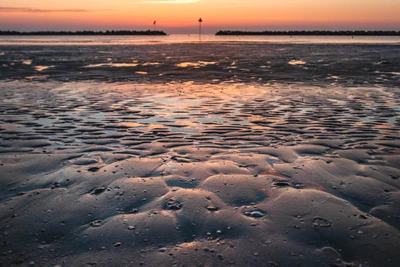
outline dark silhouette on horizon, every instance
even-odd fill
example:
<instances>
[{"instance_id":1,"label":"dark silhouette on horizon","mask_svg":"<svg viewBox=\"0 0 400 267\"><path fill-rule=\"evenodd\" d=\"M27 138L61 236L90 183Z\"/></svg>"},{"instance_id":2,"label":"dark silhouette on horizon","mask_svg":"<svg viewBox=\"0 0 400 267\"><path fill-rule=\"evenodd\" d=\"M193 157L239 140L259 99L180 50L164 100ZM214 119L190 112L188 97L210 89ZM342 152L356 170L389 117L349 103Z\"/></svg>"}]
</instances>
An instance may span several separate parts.
<instances>
[{"instance_id":1,"label":"dark silhouette on horizon","mask_svg":"<svg viewBox=\"0 0 400 267\"><path fill-rule=\"evenodd\" d=\"M221 36L232 36L236 35L249 36L258 36L262 35L269 36L279 36L277 35L286 36L400 36L400 31L325 31L317 30L319 31L251 31L229 30L220 30L214 35ZM86 31L37 31L27 32L4 30L0 32L0 36L6 36L19 35L23 36L36 35L62 35L81 36L86 35L103 36L123 35L127 36L132 35L132 36L139 35L152 35L165 36L168 34L163 31L157 30L147 30L143 31L129 30L118 30L96 31L84 30ZM201 36L202 32L201 25L203 21L200 17L199 22L199 35ZM154 21L154 27L156 22Z\"/></svg>"},{"instance_id":2,"label":"dark silhouette on horizon","mask_svg":"<svg viewBox=\"0 0 400 267\"><path fill-rule=\"evenodd\" d=\"M143 31L129 30L109 30L105 31L38 31L30 32L8 31L0 31L0 36L9 35L79 35L114 35L156 35L163 36L167 35L164 31L150 30Z\"/></svg>"},{"instance_id":3,"label":"dark silhouette on horizon","mask_svg":"<svg viewBox=\"0 0 400 267\"><path fill-rule=\"evenodd\" d=\"M278 35L291 36L314 36L312 35L319 36L400 36L400 31L360 31L362 30L354 31L254 31L224 30L220 30L214 35L266 35L266 36L270 35L274 36Z\"/></svg>"},{"instance_id":4,"label":"dark silhouette on horizon","mask_svg":"<svg viewBox=\"0 0 400 267\"><path fill-rule=\"evenodd\" d=\"M199 39L201 39L202 29L201 30L201 25L203 21L202 18L199 18L198 23L199 21Z\"/></svg>"}]
</instances>

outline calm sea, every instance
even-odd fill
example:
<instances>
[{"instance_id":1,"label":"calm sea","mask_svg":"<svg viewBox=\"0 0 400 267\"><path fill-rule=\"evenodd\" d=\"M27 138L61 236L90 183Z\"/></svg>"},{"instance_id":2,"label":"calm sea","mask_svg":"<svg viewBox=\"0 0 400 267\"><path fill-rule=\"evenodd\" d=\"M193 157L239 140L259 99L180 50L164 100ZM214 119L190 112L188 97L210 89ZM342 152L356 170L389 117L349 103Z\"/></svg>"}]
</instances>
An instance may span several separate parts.
<instances>
[{"instance_id":1,"label":"calm sea","mask_svg":"<svg viewBox=\"0 0 400 267\"><path fill-rule=\"evenodd\" d=\"M391 44L400 45L400 36L383 36L379 37L361 36L295 36L219 36L208 34L200 36L197 34L175 34L166 36L0 36L0 45L78 45L115 45L167 43L181 43L208 42L224 42L257 42L264 43L299 44L303 43L330 44L339 44L343 43L348 44Z\"/></svg>"}]
</instances>

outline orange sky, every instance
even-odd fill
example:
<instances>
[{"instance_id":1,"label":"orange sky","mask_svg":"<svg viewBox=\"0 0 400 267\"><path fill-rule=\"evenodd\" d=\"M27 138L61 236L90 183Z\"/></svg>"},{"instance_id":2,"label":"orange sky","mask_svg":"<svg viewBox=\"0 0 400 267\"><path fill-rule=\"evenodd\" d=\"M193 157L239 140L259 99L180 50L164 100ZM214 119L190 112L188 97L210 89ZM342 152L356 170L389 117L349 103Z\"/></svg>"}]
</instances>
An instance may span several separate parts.
<instances>
[{"instance_id":1,"label":"orange sky","mask_svg":"<svg viewBox=\"0 0 400 267\"><path fill-rule=\"evenodd\" d=\"M96 30L113 29L152 29L153 20L157 20L158 28L171 33L183 32L182 33L196 32L198 18L202 16L204 32L213 33L219 29L287 30L306 29L385 29L400 30L400 0L394 0L252 0L112 0L71 0L65 1L43 0L0 0L0 30L71 30L92 29Z\"/></svg>"}]
</instances>

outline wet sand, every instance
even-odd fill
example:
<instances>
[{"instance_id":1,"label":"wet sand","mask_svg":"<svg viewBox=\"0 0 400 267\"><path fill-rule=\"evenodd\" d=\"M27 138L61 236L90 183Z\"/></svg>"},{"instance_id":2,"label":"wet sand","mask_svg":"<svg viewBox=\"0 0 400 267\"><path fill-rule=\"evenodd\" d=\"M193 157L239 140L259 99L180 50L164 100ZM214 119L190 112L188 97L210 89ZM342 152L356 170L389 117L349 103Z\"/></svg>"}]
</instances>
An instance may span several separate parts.
<instances>
[{"instance_id":1,"label":"wet sand","mask_svg":"<svg viewBox=\"0 0 400 267\"><path fill-rule=\"evenodd\" d=\"M400 262L400 136L399 60L398 46L327 46L277 45L230 44L219 47L200 46L206 56L200 57L199 46L165 45L135 46L128 48L76 47L76 51L87 51L87 58L77 52L74 57L68 56L66 47L0 47L0 113L0 200L1 266L354 266L398 266ZM352 52L353 58L345 59L338 55ZM220 49L211 55L207 49Z\"/></svg>"}]
</instances>

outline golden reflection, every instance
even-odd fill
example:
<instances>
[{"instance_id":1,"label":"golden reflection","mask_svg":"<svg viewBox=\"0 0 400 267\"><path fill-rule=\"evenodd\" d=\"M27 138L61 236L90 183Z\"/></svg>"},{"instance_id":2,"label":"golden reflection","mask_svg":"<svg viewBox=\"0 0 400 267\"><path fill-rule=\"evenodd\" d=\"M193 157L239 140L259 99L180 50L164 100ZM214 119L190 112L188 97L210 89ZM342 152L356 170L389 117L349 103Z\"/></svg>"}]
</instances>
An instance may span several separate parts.
<instances>
[{"instance_id":1,"label":"golden reflection","mask_svg":"<svg viewBox=\"0 0 400 267\"><path fill-rule=\"evenodd\" d=\"M86 66L83 67L87 68L91 68L106 67L136 67L140 65L136 63L101 63L99 64L90 64Z\"/></svg>"},{"instance_id":2,"label":"golden reflection","mask_svg":"<svg viewBox=\"0 0 400 267\"><path fill-rule=\"evenodd\" d=\"M218 63L216 62L209 62L203 61L200 61L196 62L184 62L176 64L175 66L183 68L192 67L197 68L204 67L208 65L214 65Z\"/></svg>"},{"instance_id":3,"label":"golden reflection","mask_svg":"<svg viewBox=\"0 0 400 267\"><path fill-rule=\"evenodd\" d=\"M303 60L292 60L288 62L290 63L288 64L293 65L304 65L307 63Z\"/></svg>"},{"instance_id":4,"label":"golden reflection","mask_svg":"<svg viewBox=\"0 0 400 267\"><path fill-rule=\"evenodd\" d=\"M39 72L43 71L50 68L55 67L53 66L35 66L35 70Z\"/></svg>"}]
</instances>

